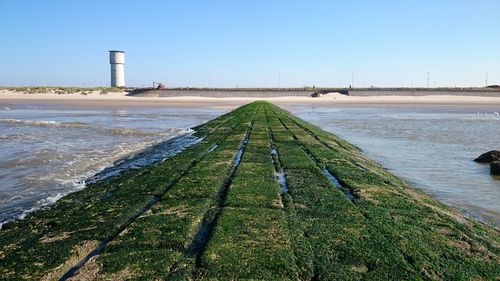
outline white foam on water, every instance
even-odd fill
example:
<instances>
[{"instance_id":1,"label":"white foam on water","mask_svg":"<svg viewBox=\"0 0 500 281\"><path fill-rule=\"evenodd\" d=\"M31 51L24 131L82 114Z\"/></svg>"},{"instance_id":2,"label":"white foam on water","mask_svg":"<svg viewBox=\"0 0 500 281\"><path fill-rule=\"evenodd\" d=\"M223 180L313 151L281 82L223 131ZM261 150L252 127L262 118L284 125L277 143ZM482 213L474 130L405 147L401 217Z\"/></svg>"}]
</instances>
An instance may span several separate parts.
<instances>
[{"instance_id":1,"label":"white foam on water","mask_svg":"<svg viewBox=\"0 0 500 281\"><path fill-rule=\"evenodd\" d=\"M65 195L66 194L60 193L56 193L58 194L41 199L34 203L34 206L30 208L25 210L20 214L17 217L13 218L0 222L0 229L2 229L2 226L6 223L16 220L21 220L31 213L49 207L55 203Z\"/></svg>"},{"instance_id":2,"label":"white foam on water","mask_svg":"<svg viewBox=\"0 0 500 281\"><path fill-rule=\"evenodd\" d=\"M80 128L93 129L103 133L109 133L113 135L134 136L151 136L158 135L158 133L152 132L147 132L136 129L131 128L111 127L111 128L80 122L60 122L52 120L26 120L11 118L0 118L0 122L5 123L18 124L30 126L43 126L47 127L68 128ZM191 129L181 128L173 128L170 130L170 134L176 134L189 133Z\"/></svg>"},{"instance_id":3,"label":"white foam on water","mask_svg":"<svg viewBox=\"0 0 500 281\"><path fill-rule=\"evenodd\" d=\"M28 125L35 126L43 126L64 127L89 127L90 125L85 123L77 122L61 122L50 120L26 120L11 118L0 118L0 122L7 123L12 123Z\"/></svg>"},{"instance_id":4,"label":"white foam on water","mask_svg":"<svg viewBox=\"0 0 500 281\"><path fill-rule=\"evenodd\" d=\"M182 134L165 141L157 143L148 147L148 148L128 157L116 161L111 165L103 169L99 172L88 178L88 182L92 182L104 180L118 175L128 170L137 169L156 163L162 162L179 153L191 146L200 142L202 139L195 137L190 134Z\"/></svg>"},{"instance_id":5,"label":"white foam on water","mask_svg":"<svg viewBox=\"0 0 500 281\"><path fill-rule=\"evenodd\" d=\"M113 154L106 150L101 150L97 149L93 151L94 157L85 154L76 156L70 160L61 159L66 162L61 167L69 172L56 171L36 178L30 178L34 181L53 182L56 186L57 193L48 196L32 203L19 214L0 221L0 230L5 223L24 218L31 213L51 206L61 198L71 193L84 189L88 183L105 180L119 175L125 171L133 169L138 169L155 163L164 161L176 154L184 150L188 147L200 142L203 139L192 136L193 130L184 128L174 128L175 134L168 134L164 136L165 140L157 142L147 141L136 142L134 145L116 145Z\"/></svg>"}]
</instances>

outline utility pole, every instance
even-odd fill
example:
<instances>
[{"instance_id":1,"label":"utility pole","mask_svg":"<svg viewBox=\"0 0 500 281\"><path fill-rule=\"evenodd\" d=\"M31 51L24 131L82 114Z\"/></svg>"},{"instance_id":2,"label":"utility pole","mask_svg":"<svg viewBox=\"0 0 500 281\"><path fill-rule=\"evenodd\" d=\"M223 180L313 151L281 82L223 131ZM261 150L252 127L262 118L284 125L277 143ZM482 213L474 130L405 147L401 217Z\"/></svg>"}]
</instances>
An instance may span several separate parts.
<instances>
[{"instance_id":1,"label":"utility pole","mask_svg":"<svg viewBox=\"0 0 500 281\"><path fill-rule=\"evenodd\" d=\"M427 88L429 88L429 78L430 72L427 72Z\"/></svg>"}]
</instances>

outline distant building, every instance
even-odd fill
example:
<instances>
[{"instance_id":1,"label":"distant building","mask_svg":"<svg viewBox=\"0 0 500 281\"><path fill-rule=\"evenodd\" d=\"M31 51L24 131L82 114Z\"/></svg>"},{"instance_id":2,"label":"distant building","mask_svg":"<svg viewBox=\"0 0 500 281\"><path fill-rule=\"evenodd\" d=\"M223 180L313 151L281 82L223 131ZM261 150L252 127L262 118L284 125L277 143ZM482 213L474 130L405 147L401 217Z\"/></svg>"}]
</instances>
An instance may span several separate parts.
<instances>
[{"instance_id":1,"label":"distant building","mask_svg":"<svg viewBox=\"0 0 500 281\"><path fill-rule=\"evenodd\" d=\"M124 51L114 50L110 50L109 53L110 53L111 75L111 87L125 87L125 76L124 72L125 58L125 53Z\"/></svg>"}]
</instances>

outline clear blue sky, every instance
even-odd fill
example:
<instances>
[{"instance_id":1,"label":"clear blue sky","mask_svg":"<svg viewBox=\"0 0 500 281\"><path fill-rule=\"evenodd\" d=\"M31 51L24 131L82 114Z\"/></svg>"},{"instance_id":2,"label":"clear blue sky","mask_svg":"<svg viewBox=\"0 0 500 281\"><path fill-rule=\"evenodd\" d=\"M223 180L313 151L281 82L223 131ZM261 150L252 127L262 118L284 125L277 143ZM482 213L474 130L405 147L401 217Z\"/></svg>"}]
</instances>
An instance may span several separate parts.
<instances>
[{"instance_id":1,"label":"clear blue sky","mask_svg":"<svg viewBox=\"0 0 500 281\"><path fill-rule=\"evenodd\" d=\"M13 85L107 86L109 82L108 49L126 50L126 85L135 86L149 85L153 81L163 81L169 86L271 87L278 86L278 72L281 77L281 86L345 86L350 84L354 70L354 86L412 86L426 86L428 70L432 86L484 86L486 71L489 75L489 84L500 84L500 0L418 0L290 1L255 0L165 1L58 0L0 0L0 85Z\"/></svg>"}]
</instances>

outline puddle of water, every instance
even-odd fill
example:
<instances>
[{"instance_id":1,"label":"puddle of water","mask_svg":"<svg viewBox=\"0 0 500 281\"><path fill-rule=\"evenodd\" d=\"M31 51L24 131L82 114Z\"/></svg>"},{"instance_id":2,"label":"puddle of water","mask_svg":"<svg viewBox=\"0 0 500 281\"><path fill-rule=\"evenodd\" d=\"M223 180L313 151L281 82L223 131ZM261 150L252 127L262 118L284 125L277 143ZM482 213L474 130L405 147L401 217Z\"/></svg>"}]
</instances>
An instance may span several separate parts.
<instances>
[{"instance_id":1,"label":"puddle of water","mask_svg":"<svg viewBox=\"0 0 500 281\"><path fill-rule=\"evenodd\" d=\"M238 151L238 152L232 164L234 168L235 167L238 166L239 162L240 164L241 158L242 156L245 148L248 142L249 135L247 134L245 137L245 138L242 145Z\"/></svg>"},{"instance_id":2,"label":"puddle of water","mask_svg":"<svg viewBox=\"0 0 500 281\"><path fill-rule=\"evenodd\" d=\"M210 147L210 150L206 153L208 154L214 151L218 146L216 143L211 149Z\"/></svg>"},{"instance_id":3,"label":"puddle of water","mask_svg":"<svg viewBox=\"0 0 500 281\"><path fill-rule=\"evenodd\" d=\"M288 193L288 187L286 177L286 175L284 171L279 171L281 172L275 172L274 174L280 186L280 188L281 192L286 193Z\"/></svg>"},{"instance_id":4,"label":"puddle of water","mask_svg":"<svg viewBox=\"0 0 500 281\"><path fill-rule=\"evenodd\" d=\"M232 164L234 168L235 167L238 166L239 162L240 163L243 152L243 146L238 152Z\"/></svg>"},{"instance_id":5,"label":"puddle of water","mask_svg":"<svg viewBox=\"0 0 500 281\"><path fill-rule=\"evenodd\" d=\"M278 165L275 165L275 170L274 175L280 186L280 189L282 193L288 193L288 189L289 190L286 178L286 174L284 170L281 167L281 165L277 151L273 144L272 151L271 149L272 163L274 164L278 163Z\"/></svg>"},{"instance_id":6,"label":"puddle of water","mask_svg":"<svg viewBox=\"0 0 500 281\"><path fill-rule=\"evenodd\" d=\"M330 181L334 186L344 192L345 194L351 201L355 199L354 194L346 188L342 186L342 184L326 169L322 169L323 173Z\"/></svg>"},{"instance_id":7,"label":"puddle of water","mask_svg":"<svg viewBox=\"0 0 500 281\"><path fill-rule=\"evenodd\" d=\"M323 174L331 181L334 186L338 188L342 188L342 186L338 180L326 169L323 169Z\"/></svg>"}]
</instances>

